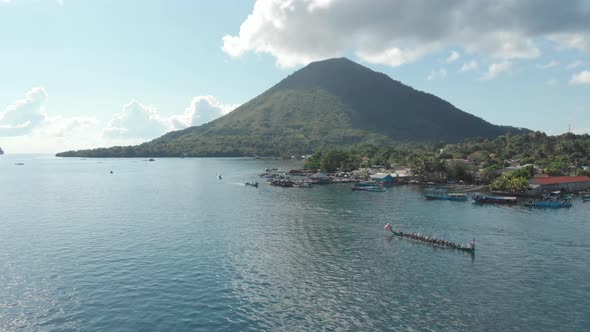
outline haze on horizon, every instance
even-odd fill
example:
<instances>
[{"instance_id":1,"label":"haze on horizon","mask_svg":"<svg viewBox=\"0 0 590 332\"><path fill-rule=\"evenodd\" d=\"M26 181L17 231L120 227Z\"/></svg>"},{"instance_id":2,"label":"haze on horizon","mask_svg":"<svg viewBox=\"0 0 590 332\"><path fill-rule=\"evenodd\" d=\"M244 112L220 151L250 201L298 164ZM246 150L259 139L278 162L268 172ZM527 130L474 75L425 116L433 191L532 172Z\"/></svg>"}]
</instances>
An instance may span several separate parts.
<instances>
[{"instance_id":1,"label":"haze on horizon","mask_svg":"<svg viewBox=\"0 0 590 332\"><path fill-rule=\"evenodd\" d=\"M0 0L0 145L7 153L54 152L67 150L134 144L153 139L169 131L202 124L228 113L311 61L344 56L420 90L435 94L463 110L496 124L509 125L559 134L571 129L577 133L590 133L590 0L574 0L563 3L549 0L447 1L384 0L356 1L351 0L235 1L196 2L138 1Z\"/></svg>"}]
</instances>

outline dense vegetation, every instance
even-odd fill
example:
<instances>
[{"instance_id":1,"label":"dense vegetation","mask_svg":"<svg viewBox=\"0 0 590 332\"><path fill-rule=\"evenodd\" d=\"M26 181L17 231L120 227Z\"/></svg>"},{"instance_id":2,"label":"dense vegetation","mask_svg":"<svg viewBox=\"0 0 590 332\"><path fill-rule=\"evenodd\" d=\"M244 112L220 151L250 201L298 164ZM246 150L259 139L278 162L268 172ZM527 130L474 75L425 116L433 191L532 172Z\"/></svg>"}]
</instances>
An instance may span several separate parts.
<instances>
[{"instance_id":1,"label":"dense vegetation","mask_svg":"<svg viewBox=\"0 0 590 332\"><path fill-rule=\"evenodd\" d=\"M482 137L493 138L506 133L524 133L528 130L509 127L496 126L458 109L449 103L433 95L416 90L390 78L346 59L333 59L313 63L289 76L267 91L223 117L204 125L169 133L150 142L135 146L64 152L57 156L112 157L234 156L274 156L307 154L318 151L370 144L380 146L389 145L395 142L458 142L467 137Z\"/></svg>"},{"instance_id":2,"label":"dense vegetation","mask_svg":"<svg viewBox=\"0 0 590 332\"><path fill-rule=\"evenodd\" d=\"M528 180L534 177L535 173L533 165L527 166L517 170L503 174L493 181L490 185L490 189L499 191L512 192L516 192L524 190L528 185Z\"/></svg>"},{"instance_id":3,"label":"dense vegetation","mask_svg":"<svg viewBox=\"0 0 590 332\"><path fill-rule=\"evenodd\" d=\"M551 175L590 175L590 168L584 171L582 166L590 165L590 135L565 134L558 136L549 136L543 133L536 132L522 135L504 135L492 140L486 139L473 139L457 144L413 144L390 146L361 145L347 150L338 150L314 153L305 163L305 167L311 169L320 169L330 172L338 170L344 171L377 165L382 165L386 167L407 166L412 168L415 175L423 180L436 181L453 180L471 182L478 173L481 183L492 183L492 189L514 191L520 190L530 178L534 176L535 170ZM502 174L507 166L531 164L514 172Z\"/></svg>"}]
</instances>

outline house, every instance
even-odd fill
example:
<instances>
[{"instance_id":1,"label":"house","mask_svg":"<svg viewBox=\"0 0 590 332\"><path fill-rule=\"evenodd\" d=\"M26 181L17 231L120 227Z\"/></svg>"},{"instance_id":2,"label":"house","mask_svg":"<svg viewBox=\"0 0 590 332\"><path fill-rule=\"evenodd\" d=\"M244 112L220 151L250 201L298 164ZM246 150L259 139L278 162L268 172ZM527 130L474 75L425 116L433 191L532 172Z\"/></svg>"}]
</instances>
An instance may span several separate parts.
<instances>
[{"instance_id":1,"label":"house","mask_svg":"<svg viewBox=\"0 0 590 332\"><path fill-rule=\"evenodd\" d=\"M590 189L590 177L586 176L538 176L529 180L529 188L527 193L534 195L538 195L547 192L556 191L569 192L571 193L588 190Z\"/></svg>"},{"instance_id":2,"label":"house","mask_svg":"<svg viewBox=\"0 0 590 332\"><path fill-rule=\"evenodd\" d=\"M331 178L326 174L322 172L318 172L310 176L310 180L311 179L313 183L320 184L325 184L331 182Z\"/></svg>"}]
</instances>

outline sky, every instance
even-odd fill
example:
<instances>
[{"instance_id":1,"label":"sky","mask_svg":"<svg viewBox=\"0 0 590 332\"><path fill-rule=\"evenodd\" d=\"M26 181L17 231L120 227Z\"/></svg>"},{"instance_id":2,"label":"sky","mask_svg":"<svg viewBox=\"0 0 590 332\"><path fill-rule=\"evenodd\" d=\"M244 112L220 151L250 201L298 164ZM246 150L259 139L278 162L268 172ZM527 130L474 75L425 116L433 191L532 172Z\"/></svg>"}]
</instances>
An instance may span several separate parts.
<instances>
[{"instance_id":1,"label":"sky","mask_svg":"<svg viewBox=\"0 0 590 332\"><path fill-rule=\"evenodd\" d=\"M135 144L153 139L169 131L206 123L233 110L312 61L344 56L420 90L437 95L463 110L496 124L524 127L554 135L566 132L590 133L590 0L497 0L493 1L475 0L260 0L254 1L124 0L0 0L0 147L7 153L54 153L66 150Z\"/></svg>"}]
</instances>

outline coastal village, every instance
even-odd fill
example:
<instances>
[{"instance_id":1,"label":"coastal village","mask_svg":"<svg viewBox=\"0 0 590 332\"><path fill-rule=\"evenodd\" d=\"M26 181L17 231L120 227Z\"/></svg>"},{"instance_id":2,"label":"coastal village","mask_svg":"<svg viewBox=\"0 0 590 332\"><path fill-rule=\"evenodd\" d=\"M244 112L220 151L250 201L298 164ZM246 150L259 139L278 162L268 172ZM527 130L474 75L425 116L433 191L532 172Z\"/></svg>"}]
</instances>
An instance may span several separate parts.
<instances>
[{"instance_id":1,"label":"coastal village","mask_svg":"<svg viewBox=\"0 0 590 332\"><path fill-rule=\"evenodd\" d=\"M586 175L569 175L553 176L548 174L541 168L532 164L521 165L517 160L506 160L504 164L509 165L500 171L500 178L509 177L514 174L528 172L532 176L517 190L498 190L494 188L495 182L487 183L482 179L483 170L474 160L456 159L447 159L445 163L463 164L472 171L468 174L472 181L468 182L434 174L417 173L411 166L373 165L349 171L337 170L331 173L324 170L305 168L301 169L283 170L275 168L267 168L259 176L267 180L270 185L282 187L296 187L311 188L316 185L339 184L346 183L350 184L353 191L367 191L382 192L387 187L402 185L414 185L429 189L441 190L440 194L425 194L426 199L467 200L468 192L476 202L487 203L517 203L517 196L526 199L538 198L538 201L528 200L525 205L544 207L571 207L571 200L577 195L581 196L583 202L590 202L590 177ZM588 166L582 166L581 171L588 171ZM306 161L311 156L302 156ZM365 156L364 163L369 160ZM438 181L433 180L438 177Z\"/></svg>"}]
</instances>

